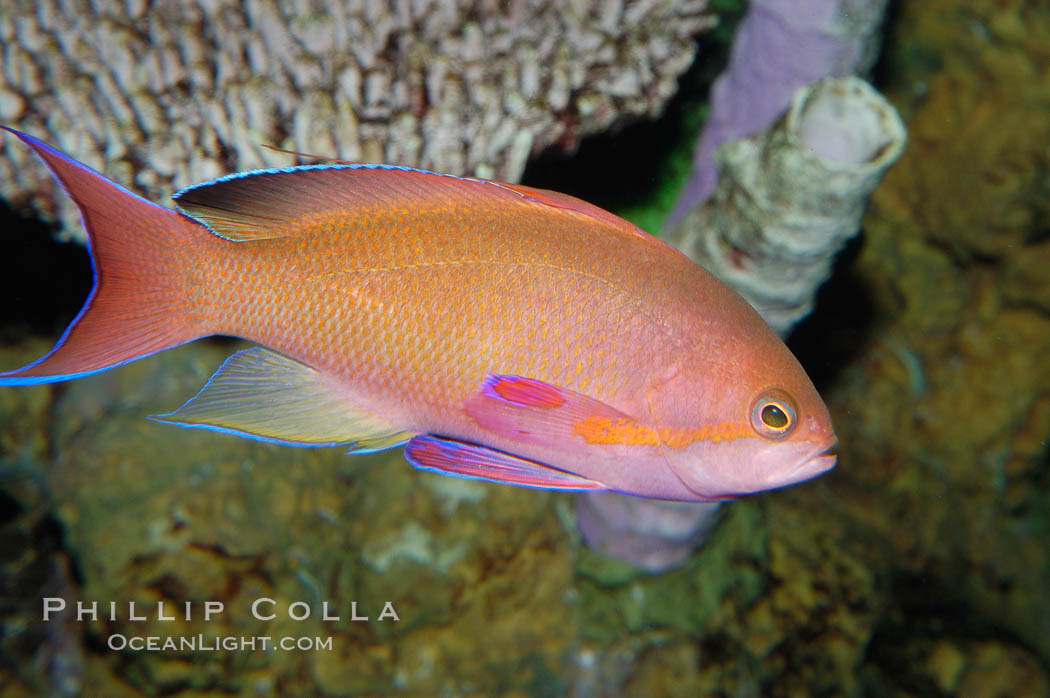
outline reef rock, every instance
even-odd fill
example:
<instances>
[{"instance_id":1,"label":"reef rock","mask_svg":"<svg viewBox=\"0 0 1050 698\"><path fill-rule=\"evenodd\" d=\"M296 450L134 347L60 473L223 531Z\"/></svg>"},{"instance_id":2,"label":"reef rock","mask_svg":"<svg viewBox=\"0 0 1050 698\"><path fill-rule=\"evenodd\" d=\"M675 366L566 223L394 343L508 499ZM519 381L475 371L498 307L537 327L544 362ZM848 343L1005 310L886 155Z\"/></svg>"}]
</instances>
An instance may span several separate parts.
<instances>
[{"instance_id":1,"label":"reef rock","mask_svg":"<svg viewBox=\"0 0 1050 698\"><path fill-rule=\"evenodd\" d=\"M949 0L904 5L885 68L894 78L888 95L907 116L911 136L907 150L874 194L866 223L864 244L851 268L852 288L827 300L846 322L859 312L868 316L865 332L850 339L854 352L826 396L840 439L840 465L828 484L835 487L844 517L841 525L868 531L860 537L891 568L887 602L903 609L904 624L877 633L873 658L900 636L915 635L925 623L939 623L937 634L971 642L1003 632L1020 640L1017 646L1050 662L1050 577L1047 461L1050 457L1050 322L1044 275L1035 276L1036 259L1046 259L1048 139L1050 12L1022 1L976 6ZM833 331L818 339L825 347L837 344L845 335ZM945 617L966 621L944 625Z\"/></svg>"},{"instance_id":2,"label":"reef rock","mask_svg":"<svg viewBox=\"0 0 1050 698\"><path fill-rule=\"evenodd\" d=\"M575 599L565 592L572 579L571 539L551 502L568 496L467 482L413 470L397 450L371 456L347 456L338 449L290 449L200 430L185 430L146 421L144 415L177 406L221 361L230 348L201 342L71 384L54 407L57 460L46 472L46 486L69 547L75 551L81 586L57 597L100 601L100 618L71 624L102 652L88 654L89 673L119 657L109 672L149 694L183 690L292 693L429 695L497 692L498 687L529 685L565 673L575 635ZM267 652L261 645L229 652L202 649L138 653L120 644L128 637L197 637L328 638L331 649ZM205 601L222 602L224 610L209 620L202 617ZM146 620L131 620L128 603L133 601ZM119 601L115 620L107 617L110 600ZM174 621L157 618L160 602ZM381 617L388 601L398 618Z\"/></svg>"}]
</instances>

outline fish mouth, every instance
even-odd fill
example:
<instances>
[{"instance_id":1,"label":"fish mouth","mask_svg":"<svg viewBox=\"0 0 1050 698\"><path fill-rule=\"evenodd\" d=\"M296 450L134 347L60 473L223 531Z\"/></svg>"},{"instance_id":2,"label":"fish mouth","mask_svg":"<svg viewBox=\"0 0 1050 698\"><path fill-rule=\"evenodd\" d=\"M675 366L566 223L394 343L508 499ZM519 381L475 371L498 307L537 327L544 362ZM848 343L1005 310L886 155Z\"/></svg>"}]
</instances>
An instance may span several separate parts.
<instances>
[{"instance_id":1,"label":"fish mouth","mask_svg":"<svg viewBox=\"0 0 1050 698\"><path fill-rule=\"evenodd\" d=\"M836 464L837 456L835 452L838 442L838 438L832 438L831 440L813 450L806 456L802 460L790 474L790 482L793 484L810 479L831 470Z\"/></svg>"}]
</instances>

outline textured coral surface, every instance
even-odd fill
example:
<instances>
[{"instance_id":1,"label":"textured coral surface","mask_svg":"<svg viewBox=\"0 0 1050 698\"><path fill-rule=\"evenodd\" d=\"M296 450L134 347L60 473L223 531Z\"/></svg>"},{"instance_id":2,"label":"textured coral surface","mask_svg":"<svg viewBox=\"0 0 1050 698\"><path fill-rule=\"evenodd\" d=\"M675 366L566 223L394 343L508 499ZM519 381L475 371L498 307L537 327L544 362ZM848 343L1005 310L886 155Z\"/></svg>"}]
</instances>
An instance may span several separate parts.
<instances>
[{"instance_id":1,"label":"textured coral surface","mask_svg":"<svg viewBox=\"0 0 1050 698\"><path fill-rule=\"evenodd\" d=\"M199 2L4 0L0 6L0 122L29 131L156 201L176 190L231 171L294 164L289 157L260 147L267 144L325 157L396 164L517 181L529 155L554 145L570 151L581 136L659 113L695 53L694 35L713 24L704 0L573 0L569 2L473 0L332 0L286 3L270 0ZM31 196L37 208L73 224L77 220L40 168L28 167L25 150L5 142L0 167L6 198L20 204Z\"/></svg>"},{"instance_id":2,"label":"textured coral surface","mask_svg":"<svg viewBox=\"0 0 1050 698\"><path fill-rule=\"evenodd\" d=\"M172 408L198 388L233 345L201 342L66 386L0 389L0 695L56 694L81 687L86 695L297 695L821 695L1050 696L1050 560L1050 307L1046 144L1050 136L1050 12L1034 3L900 2L880 69L884 88L909 123L910 147L876 192L862 239L838 270L814 317L797 332L795 346L826 394L841 439L839 468L811 483L733 503L703 549L682 569L654 577L587 550L575 538L568 496L470 483L412 471L397 453L348 458L335 450L295 450L147 423L142 415ZM216 621L41 623L38 603L53 590L59 597L142 602L224 600L228 611ZM105 649L110 632L333 636L333 651L138 653ZM47 347L42 339L14 341L7 330L0 366L15 366ZM260 595L277 600L278 619L256 622L244 605ZM310 621L289 621L283 610L293 600L315 605ZM388 598L402 617L397 624L375 618ZM326 598L343 620L327 623L316 616ZM348 622L349 602L356 599L370 622ZM6 311L19 320L27 290Z\"/></svg>"}]
</instances>

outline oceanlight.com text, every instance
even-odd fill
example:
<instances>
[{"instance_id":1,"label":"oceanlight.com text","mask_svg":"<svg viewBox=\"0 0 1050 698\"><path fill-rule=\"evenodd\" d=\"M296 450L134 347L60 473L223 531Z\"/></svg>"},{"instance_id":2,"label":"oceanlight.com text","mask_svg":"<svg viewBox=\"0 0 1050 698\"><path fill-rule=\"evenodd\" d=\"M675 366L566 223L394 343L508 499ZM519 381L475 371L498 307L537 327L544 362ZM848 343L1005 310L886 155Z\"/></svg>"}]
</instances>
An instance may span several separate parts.
<instances>
[{"instance_id":1,"label":"oceanlight.com text","mask_svg":"<svg viewBox=\"0 0 1050 698\"><path fill-rule=\"evenodd\" d=\"M332 637L302 637L284 636L275 638L270 636L206 636L202 634L181 636L150 636L126 635L117 633L109 636L106 643L109 649L119 651L235 651L241 650L254 651L331 651L333 647Z\"/></svg>"}]
</instances>

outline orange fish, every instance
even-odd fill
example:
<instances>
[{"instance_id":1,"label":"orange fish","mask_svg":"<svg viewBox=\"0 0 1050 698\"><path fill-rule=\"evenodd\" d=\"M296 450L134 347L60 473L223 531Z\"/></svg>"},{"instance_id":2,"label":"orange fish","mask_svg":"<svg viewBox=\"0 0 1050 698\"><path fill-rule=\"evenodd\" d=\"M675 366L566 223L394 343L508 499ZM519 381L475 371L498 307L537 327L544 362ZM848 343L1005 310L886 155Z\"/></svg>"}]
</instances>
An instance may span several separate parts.
<instances>
[{"instance_id":1,"label":"orange fish","mask_svg":"<svg viewBox=\"0 0 1050 698\"><path fill-rule=\"evenodd\" d=\"M23 385L65 380L105 370L199 338L221 333L260 345L233 354L195 397L157 422L210 429L296 446L347 446L361 453L406 444L406 458L417 468L470 478L559 490L612 490L642 497L690 501L716 500L797 483L833 468L835 437L826 407L796 359L744 300L681 253L616 216L570 196L522 186L382 165L305 166L234 174L183 190L174 196L179 212L150 203L29 135L6 129L33 148L81 209L96 278L88 301L50 353L23 368L0 374L0 385Z\"/></svg>"}]
</instances>

